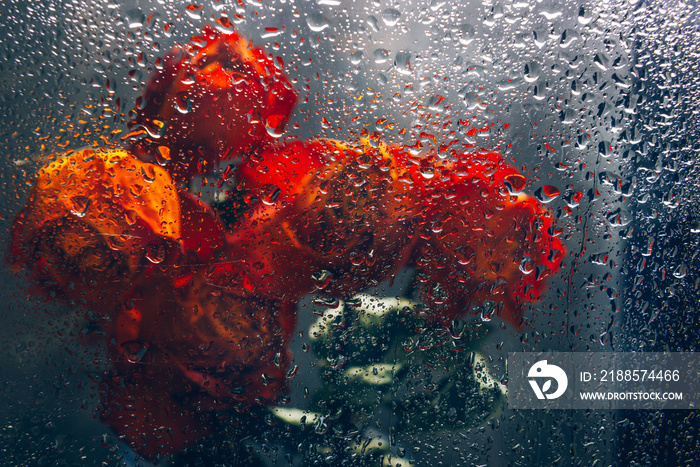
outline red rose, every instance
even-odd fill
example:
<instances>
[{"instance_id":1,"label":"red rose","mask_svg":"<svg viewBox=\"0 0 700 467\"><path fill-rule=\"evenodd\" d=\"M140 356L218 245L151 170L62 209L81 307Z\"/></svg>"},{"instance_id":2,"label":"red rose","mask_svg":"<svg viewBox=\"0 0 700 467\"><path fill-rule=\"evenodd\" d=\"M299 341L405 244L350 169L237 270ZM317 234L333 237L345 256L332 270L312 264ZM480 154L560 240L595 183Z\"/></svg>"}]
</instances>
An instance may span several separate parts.
<instances>
[{"instance_id":1,"label":"red rose","mask_svg":"<svg viewBox=\"0 0 700 467\"><path fill-rule=\"evenodd\" d=\"M234 408L243 411L252 405L272 403L285 392L291 353L286 349L296 325L296 313L293 303L258 297L208 284L211 267L164 267L153 266L124 297L122 308L116 313L107 330L115 371L106 379L102 397L104 410L101 418L141 454L151 459L176 452L192 444L210 430L212 412Z\"/></svg>"},{"instance_id":2,"label":"red rose","mask_svg":"<svg viewBox=\"0 0 700 467\"><path fill-rule=\"evenodd\" d=\"M515 195L525 184L525 178L496 153L463 154L458 161L444 162L436 158L416 157L398 147L384 145L374 139L368 139L360 147L328 140L292 143L280 148L269 148L241 167L241 174L246 186L262 200L248 220L229 236L232 254L245 264L263 292L297 297L314 290L334 296L346 297L385 280L401 266L412 261L418 271L419 291L431 319L446 323L485 301L493 301L495 313L518 328L522 315L521 304L539 299L545 287L544 279L559 268L565 249L554 233L551 213L536 199L523 195Z\"/></svg>"},{"instance_id":3,"label":"red rose","mask_svg":"<svg viewBox=\"0 0 700 467\"><path fill-rule=\"evenodd\" d=\"M251 46L248 41L237 33L224 34L207 25L202 35L193 37L188 45L174 48L163 60L163 65L151 77L145 90L138 100L132 127L142 130L144 138L134 144L133 149L145 160L163 164L178 182L187 181L197 174L212 170L224 159L238 156L255 150L280 136L296 102L297 95L288 79L272 58L260 48Z\"/></svg>"},{"instance_id":4,"label":"red rose","mask_svg":"<svg viewBox=\"0 0 700 467\"><path fill-rule=\"evenodd\" d=\"M418 206L411 193L412 187L401 179L403 173L393 165L391 151L387 146L372 147L368 144L354 145L331 140L317 140L308 142L296 142L280 147L270 147L240 169L246 185L263 200L254 211L229 237L231 255L248 269L261 293L296 298L314 290L333 296L347 297L373 286L386 279L408 260L415 240L413 225Z\"/></svg>"},{"instance_id":5,"label":"red rose","mask_svg":"<svg viewBox=\"0 0 700 467\"><path fill-rule=\"evenodd\" d=\"M124 306L118 313L109 332L124 360L136 363L153 358L166 361L168 366L180 372L204 391L217 399L217 409L239 404L268 403L281 393L286 384L286 371L289 360L286 348L296 324L295 308L290 301L279 301L233 292L209 284L205 268L174 267L166 270L154 266L124 298Z\"/></svg>"},{"instance_id":6,"label":"red rose","mask_svg":"<svg viewBox=\"0 0 700 467\"><path fill-rule=\"evenodd\" d=\"M430 203L426 207L426 224L414 259L422 285L421 294L431 317L445 323L486 301L494 302L493 312L517 328L521 326L522 304L538 300L545 288L544 278L558 270L566 249L554 232L552 213L540 202L530 196L510 193L519 190L525 185L525 178L496 153L473 153L462 155L457 162L444 164L440 169L441 177L431 183Z\"/></svg>"}]
</instances>

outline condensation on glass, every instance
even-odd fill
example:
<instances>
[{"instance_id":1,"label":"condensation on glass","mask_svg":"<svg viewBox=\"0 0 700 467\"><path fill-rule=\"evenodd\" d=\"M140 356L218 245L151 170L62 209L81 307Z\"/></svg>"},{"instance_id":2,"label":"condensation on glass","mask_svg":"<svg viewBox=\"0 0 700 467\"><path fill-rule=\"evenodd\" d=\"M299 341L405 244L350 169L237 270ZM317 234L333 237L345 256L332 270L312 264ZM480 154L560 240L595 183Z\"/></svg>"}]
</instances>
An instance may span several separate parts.
<instances>
[{"instance_id":1,"label":"condensation on glass","mask_svg":"<svg viewBox=\"0 0 700 467\"><path fill-rule=\"evenodd\" d=\"M212 412L212 433L166 460L164 464L295 465L342 463L357 465L501 465L690 463L696 456L696 412L610 411L523 412L507 409L506 352L694 351L698 341L698 195L696 190L698 143L698 7L681 2L417 1L215 1L189 4L166 1L13 1L3 4L0 36L5 38L0 65L0 114L2 118L5 253L17 214L27 202L41 168L60 160L65 151L108 148L117 152L130 144L148 77L166 65L163 59L175 46L198 45L205 24L221 35L236 32L273 57L267 69L282 69L298 98L287 125L274 115L225 113L237 103L214 104L236 127L259 124L275 142L333 140L370 145L373 151L402 146L416 161L429 154L439 167L466 150L497 153L517 174L502 186L528 196L553 215L548 234L563 242L561 267L547 279L542 298L525 303L522 321L474 290L466 313L438 324L420 318L422 298L442 299L450 281L422 296L411 261L375 281L347 279L335 294L312 293L331 283L326 270L315 271L312 290L288 304L261 300L253 306L218 293L192 278L184 302L205 289L217 307L246 310L252 332L226 335L251 352L226 354L222 359L257 358L285 371L256 373L254 379L199 378L185 355L204 355L208 341L194 341L183 323L173 325L169 365L185 364L188 382L218 401L248 384L271 391L281 378L288 388L251 406L173 399L175 410ZM124 416L145 417L144 403L171 391L156 384L130 393L112 353L110 309L122 298L95 293L92 301L63 300L48 288L39 294L25 268L3 267L1 338L0 458L4 464L149 464L131 432L117 432L105 417L105 394L115 394ZM174 216L179 208L195 218L211 205L228 226L244 222L247 202L235 173L245 162L235 153L209 171L195 165L169 176L191 193L185 205L171 204L162 173L133 164L151 182L149 199ZM121 284L167 313L173 303L158 276ZM322 198L337 216L323 218L329 233L353 219L366 236L380 223L369 215L357 216ZM140 253L155 265L164 262L181 237L167 227L157 226L162 243L148 243ZM280 324L260 318L274 306L278 316L295 316L286 349L267 354L254 341L278 342ZM150 344L139 339L119 343L127 362L142 366ZM148 202L126 206L122 225L149 224ZM291 188L273 184L257 188L262 202L274 206ZM401 250L365 251L364 265L393 263ZM188 126L189 99L175 93L181 125ZM205 221L189 228L210 240L220 233ZM74 215L90 216L87 198L73 197ZM368 211L388 206L379 193L364 204ZM456 259L467 263L472 253L453 244ZM434 165L416 172L424 181L434 178ZM65 231L32 232L50 242ZM132 270L135 264L114 262L110 272ZM211 261L200 247L189 264ZM91 152L80 152L91 167L101 167ZM158 151L159 163L172 157L166 149ZM151 125L147 130L156 137L165 127ZM66 168L66 178L85 176ZM304 172L290 169L288 177L302 177ZM520 270L536 274L524 260ZM152 370L147 377L169 379ZM163 375L185 370L162 368ZM262 244L244 237L242 245Z\"/></svg>"}]
</instances>

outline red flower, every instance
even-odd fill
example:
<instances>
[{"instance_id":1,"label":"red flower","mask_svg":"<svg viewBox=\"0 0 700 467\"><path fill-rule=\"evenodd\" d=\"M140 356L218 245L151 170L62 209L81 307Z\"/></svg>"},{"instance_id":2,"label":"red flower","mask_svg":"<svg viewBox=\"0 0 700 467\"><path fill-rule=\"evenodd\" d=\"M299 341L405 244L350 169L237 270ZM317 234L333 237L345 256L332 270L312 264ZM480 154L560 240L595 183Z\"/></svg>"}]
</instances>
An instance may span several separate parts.
<instances>
[{"instance_id":1,"label":"red flower","mask_svg":"<svg viewBox=\"0 0 700 467\"><path fill-rule=\"evenodd\" d=\"M233 408L243 411L252 405L273 403L285 391L291 354L286 347L296 326L295 306L289 301L279 301L248 295L243 291L233 288L237 293L209 284L210 268L172 267L165 269L154 266L141 277L137 285L124 296L123 305L112 321L108 333L112 352L115 356L115 374L107 379L103 395L103 420L141 454L151 459L173 453L192 444L210 430L212 412Z\"/></svg>"},{"instance_id":2,"label":"red flower","mask_svg":"<svg viewBox=\"0 0 700 467\"><path fill-rule=\"evenodd\" d=\"M168 173L158 166L144 163L123 151L95 151L87 149L78 151L54 161L41 169L26 206L15 219L8 259L14 265L23 265L30 270L34 279L46 289L54 290L68 299L101 305L105 299L113 299L136 273L142 265L161 262L171 252L179 250L178 242L181 237L180 205L177 191Z\"/></svg>"},{"instance_id":3,"label":"red flower","mask_svg":"<svg viewBox=\"0 0 700 467\"><path fill-rule=\"evenodd\" d=\"M8 259L11 264L26 266L43 290L51 290L68 299L102 307L104 300L117 298L141 269L149 265L182 262L197 263L207 261L222 254L225 248L224 235L219 222L210 208L185 192L177 190L167 172L159 166L142 162L123 150L103 151L81 150L54 161L41 170L26 206L15 219Z\"/></svg>"},{"instance_id":4,"label":"red flower","mask_svg":"<svg viewBox=\"0 0 700 467\"><path fill-rule=\"evenodd\" d=\"M248 220L229 236L233 256L248 267L260 292L298 297L314 290L334 296L346 297L385 280L400 267L410 262L417 268L420 293L431 319L445 323L486 301L493 302L495 312L516 327L520 326L522 303L538 300L544 289L546 277L559 268L565 249L553 230L552 214L538 201L525 195L514 195L525 186L525 178L496 153L463 154L457 162L442 162L438 159L412 156L408 151L370 139L358 146L331 141L298 142L264 151L240 169L246 184L262 201Z\"/></svg>"},{"instance_id":5,"label":"red flower","mask_svg":"<svg viewBox=\"0 0 700 467\"><path fill-rule=\"evenodd\" d=\"M195 386L177 369L170 368L165 361L155 359L151 361L127 366L123 363L119 364L104 377L101 386L101 419L116 432L117 436L131 446L143 457L154 460L176 453L187 447L191 446L199 439L211 433L212 427L212 398Z\"/></svg>"},{"instance_id":6,"label":"red flower","mask_svg":"<svg viewBox=\"0 0 700 467\"><path fill-rule=\"evenodd\" d=\"M184 254L184 264L206 264L211 261L219 260L226 255L226 248L225 234L220 220L213 211L210 206L195 197L187 191L177 190L180 203L180 229L181 235L179 239L182 253Z\"/></svg>"},{"instance_id":7,"label":"red flower","mask_svg":"<svg viewBox=\"0 0 700 467\"><path fill-rule=\"evenodd\" d=\"M246 184L263 200L251 216L228 237L234 259L248 267L249 274L260 293L296 298L315 290L329 295L346 297L373 286L386 279L408 260L414 243L413 222L417 215L417 205L411 194L412 187L401 180L402 173L393 166L390 150L385 146L376 148L367 144L353 145L331 140L318 140L307 142L295 142L282 147L269 148L240 169Z\"/></svg>"},{"instance_id":8,"label":"red flower","mask_svg":"<svg viewBox=\"0 0 700 467\"><path fill-rule=\"evenodd\" d=\"M202 35L193 37L190 44L175 48L164 58L162 67L153 74L143 94L137 102L136 116L131 125L141 129L145 139L136 142L133 149L145 160L163 164L178 182L190 180L195 174L213 170L221 160L253 151L280 136L296 102L296 93L284 73L261 48L251 46L248 41L237 33L223 34L208 25Z\"/></svg>"},{"instance_id":9,"label":"red flower","mask_svg":"<svg viewBox=\"0 0 700 467\"><path fill-rule=\"evenodd\" d=\"M296 324L295 308L291 302L274 300L233 292L209 284L205 268L175 268L164 270L153 267L125 297L124 306L117 315L110 332L120 354L127 361L136 363L153 358L166 360L168 366L177 370L207 393L217 398L218 409L233 405L270 402L281 393L286 383L285 373L289 360L286 349Z\"/></svg>"},{"instance_id":10,"label":"red flower","mask_svg":"<svg viewBox=\"0 0 700 467\"><path fill-rule=\"evenodd\" d=\"M522 190L526 179L496 153L472 153L462 155L457 162L444 164L438 171L441 175L430 184L430 202L426 207L427 223L421 234L422 239L415 255L415 262L422 284L421 295L428 308L430 316L446 324L454 318L487 301L492 302L493 308L486 317L496 314L517 328L521 326L522 304L538 300L545 289L545 278L558 270L565 251L563 244L555 234L552 215L540 201L523 194L510 194Z\"/></svg>"}]
</instances>

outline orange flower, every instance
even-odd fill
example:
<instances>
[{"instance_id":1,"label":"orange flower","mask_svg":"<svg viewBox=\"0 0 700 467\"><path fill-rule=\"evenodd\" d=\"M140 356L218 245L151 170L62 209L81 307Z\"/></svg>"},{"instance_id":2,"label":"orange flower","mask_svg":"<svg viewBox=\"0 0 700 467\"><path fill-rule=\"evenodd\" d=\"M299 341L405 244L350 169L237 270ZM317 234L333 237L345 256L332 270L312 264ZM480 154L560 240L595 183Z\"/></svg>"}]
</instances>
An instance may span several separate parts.
<instances>
[{"instance_id":1,"label":"orange flower","mask_svg":"<svg viewBox=\"0 0 700 467\"><path fill-rule=\"evenodd\" d=\"M202 35L193 37L191 43L174 49L164 58L163 66L154 73L138 102L132 127L140 128L145 138L135 143L133 148L142 159L163 164L178 182L190 180L195 174L213 170L221 160L251 152L280 136L296 102L296 93L284 73L261 48L251 46L239 33L221 34L208 25Z\"/></svg>"},{"instance_id":2,"label":"orange flower","mask_svg":"<svg viewBox=\"0 0 700 467\"><path fill-rule=\"evenodd\" d=\"M15 220L8 257L9 262L17 266L24 265L42 288L56 291L63 297L79 302L102 305L104 299L117 297L143 267L154 264L182 262L195 263L208 261L222 254L225 248L224 235L219 222L212 210L188 193L177 190L167 172L159 166L142 162L123 150L95 151L87 149L74 152L47 165L40 172L27 204Z\"/></svg>"},{"instance_id":3,"label":"orange flower","mask_svg":"<svg viewBox=\"0 0 700 467\"><path fill-rule=\"evenodd\" d=\"M168 173L158 166L143 163L124 151L95 151L88 149L78 151L49 163L40 172L27 204L15 220L8 257L10 264L27 266L36 281L45 288L54 290L71 300L97 304L119 292L142 264L159 263L170 251L175 250L181 235L180 205L177 192Z\"/></svg>"}]
</instances>

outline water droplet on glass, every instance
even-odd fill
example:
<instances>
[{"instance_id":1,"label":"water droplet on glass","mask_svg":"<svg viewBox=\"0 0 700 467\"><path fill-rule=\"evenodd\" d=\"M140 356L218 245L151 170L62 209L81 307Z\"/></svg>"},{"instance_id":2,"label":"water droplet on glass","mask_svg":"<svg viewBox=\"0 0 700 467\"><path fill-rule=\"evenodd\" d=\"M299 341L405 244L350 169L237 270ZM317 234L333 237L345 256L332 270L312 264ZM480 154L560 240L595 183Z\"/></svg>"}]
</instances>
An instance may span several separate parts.
<instances>
[{"instance_id":1,"label":"water droplet on glass","mask_svg":"<svg viewBox=\"0 0 700 467\"><path fill-rule=\"evenodd\" d=\"M139 218L137 213L133 210L126 210L124 214L125 215L125 219L128 225L132 225L136 223Z\"/></svg>"},{"instance_id":2,"label":"water droplet on glass","mask_svg":"<svg viewBox=\"0 0 700 467\"><path fill-rule=\"evenodd\" d=\"M379 24L377 19L373 16L369 16L367 20L367 22L372 30L375 32L379 32Z\"/></svg>"},{"instance_id":3,"label":"water droplet on glass","mask_svg":"<svg viewBox=\"0 0 700 467\"><path fill-rule=\"evenodd\" d=\"M282 190L278 186L271 184L265 184L261 190L261 202L266 205L273 205L277 200Z\"/></svg>"},{"instance_id":4,"label":"water droplet on glass","mask_svg":"<svg viewBox=\"0 0 700 467\"><path fill-rule=\"evenodd\" d=\"M457 260L460 265L464 266L468 265L472 262L476 255L474 249L466 245L462 245L456 249L454 253Z\"/></svg>"},{"instance_id":5,"label":"water droplet on glass","mask_svg":"<svg viewBox=\"0 0 700 467\"><path fill-rule=\"evenodd\" d=\"M552 198L557 197L560 195L560 191L557 187L550 185L544 185L542 189L544 194Z\"/></svg>"},{"instance_id":6,"label":"water droplet on glass","mask_svg":"<svg viewBox=\"0 0 700 467\"><path fill-rule=\"evenodd\" d=\"M429 166L423 166L420 168L420 172L424 179L431 179L435 176L435 171L433 167Z\"/></svg>"},{"instance_id":7,"label":"water droplet on glass","mask_svg":"<svg viewBox=\"0 0 700 467\"><path fill-rule=\"evenodd\" d=\"M81 196L77 196L70 199L74 207L71 210L72 214L76 216L81 218L85 216L91 204L90 198Z\"/></svg>"},{"instance_id":8,"label":"water droplet on glass","mask_svg":"<svg viewBox=\"0 0 700 467\"><path fill-rule=\"evenodd\" d=\"M123 237L119 235L107 235L105 238L108 247L113 250L120 250L124 248L126 243Z\"/></svg>"},{"instance_id":9,"label":"water droplet on glass","mask_svg":"<svg viewBox=\"0 0 700 467\"><path fill-rule=\"evenodd\" d=\"M323 14L319 13L309 13L306 18L306 22L310 29L314 32L320 32L330 27L330 23L328 19Z\"/></svg>"},{"instance_id":10,"label":"water droplet on glass","mask_svg":"<svg viewBox=\"0 0 700 467\"><path fill-rule=\"evenodd\" d=\"M192 71L190 72L186 72L181 80L180 80L183 85L187 86L195 83L196 81L196 73Z\"/></svg>"},{"instance_id":11,"label":"water droplet on glass","mask_svg":"<svg viewBox=\"0 0 700 467\"><path fill-rule=\"evenodd\" d=\"M177 111L182 114L188 114L191 110L191 102L186 92L181 92L177 94L175 101L177 102L175 106Z\"/></svg>"},{"instance_id":12,"label":"water droplet on glass","mask_svg":"<svg viewBox=\"0 0 700 467\"><path fill-rule=\"evenodd\" d=\"M487 301L482 305L481 310L481 320L485 322L491 321L496 314L497 307L494 302Z\"/></svg>"},{"instance_id":13,"label":"water droplet on glass","mask_svg":"<svg viewBox=\"0 0 700 467\"><path fill-rule=\"evenodd\" d=\"M564 48L568 48L571 44L578 40L579 36L578 32L572 29L567 29L562 32L560 43L560 47Z\"/></svg>"},{"instance_id":14,"label":"water droplet on glass","mask_svg":"<svg viewBox=\"0 0 700 467\"><path fill-rule=\"evenodd\" d=\"M509 174L504 177L504 183L510 195L517 195L522 192L526 185L527 181L526 177L520 174Z\"/></svg>"},{"instance_id":15,"label":"water droplet on glass","mask_svg":"<svg viewBox=\"0 0 700 467\"><path fill-rule=\"evenodd\" d=\"M381 15L382 20L386 25L391 27L395 25L399 20L401 16L401 12L393 8L388 8L383 11Z\"/></svg>"},{"instance_id":16,"label":"water droplet on glass","mask_svg":"<svg viewBox=\"0 0 700 467\"><path fill-rule=\"evenodd\" d=\"M394 65L399 73L405 75L409 75L413 72L410 61L411 57L411 52L401 51L399 53L398 51L394 60Z\"/></svg>"},{"instance_id":17,"label":"water droplet on glass","mask_svg":"<svg viewBox=\"0 0 700 467\"><path fill-rule=\"evenodd\" d=\"M535 44L538 48L542 48L546 43L548 38L547 31L543 29L539 29L537 30L533 30L533 39Z\"/></svg>"},{"instance_id":18,"label":"water droplet on glass","mask_svg":"<svg viewBox=\"0 0 700 467\"><path fill-rule=\"evenodd\" d=\"M156 154L156 160L159 165L163 166L167 164L167 163L171 161L170 148L166 146L158 146Z\"/></svg>"},{"instance_id":19,"label":"water droplet on glass","mask_svg":"<svg viewBox=\"0 0 700 467\"><path fill-rule=\"evenodd\" d=\"M546 204L550 202L560 195L559 189L553 186L549 185L545 185L537 190L536 189L535 195L540 201Z\"/></svg>"},{"instance_id":20,"label":"water droplet on glass","mask_svg":"<svg viewBox=\"0 0 700 467\"><path fill-rule=\"evenodd\" d=\"M144 181L151 183L156 180L156 176L155 167L149 164L150 165L146 165L142 166L141 170Z\"/></svg>"},{"instance_id":21,"label":"water droplet on glass","mask_svg":"<svg viewBox=\"0 0 700 467\"><path fill-rule=\"evenodd\" d=\"M576 118L579 114L576 109L571 108L567 108L561 112L560 117L562 123L566 124L570 124L574 122Z\"/></svg>"},{"instance_id":22,"label":"water droplet on glass","mask_svg":"<svg viewBox=\"0 0 700 467\"><path fill-rule=\"evenodd\" d=\"M191 19L196 20L201 20L202 18L202 12L203 6L191 3L185 7L185 11L186 13Z\"/></svg>"},{"instance_id":23,"label":"water droplet on glass","mask_svg":"<svg viewBox=\"0 0 700 467\"><path fill-rule=\"evenodd\" d=\"M388 50L384 49L376 49L373 54L374 62L377 64L382 64L388 61L389 55L389 54Z\"/></svg>"},{"instance_id":24,"label":"water droplet on glass","mask_svg":"<svg viewBox=\"0 0 700 467\"><path fill-rule=\"evenodd\" d=\"M465 23L458 27L457 36L459 43L463 45L467 45L474 41L475 35L475 28L471 24Z\"/></svg>"},{"instance_id":25,"label":"water droplet on glass","mask_svg":"<svg viewBox=\"0 0 700 467\"><path fill-rule=\"evenodd\" d=\"M563 15L562 7L558 5L554 4L552 4L546 9L548 10L541 11L540 14L550 21L559 17Z\"/></svg>"},{"instance_id":26,"label":"water droplet on glass","mask_svg":"<svg viewBox=\"0 0 700 467\"><path fill-rule=\"evenodd\" d=\"M312 274L312 279L316 288L321 290L326 288L330 283L333 277L331 272L326 270L322 270Z\"/></svg>"},{"instance_id":27,"label":"water droplet on glass","mask_svg":"<svg viewBox=\"0 0 700 467\"><path fill-rule=\"evenodd\" d=\"M687 274L687 266L683 264L682 264L678 266L677 266L673 273L673 276L679 279L684 278Z\"/></svg>"},{"instance_id":28,"label":"water droplet on glass","mask_svg":"<svg viewBox=\"0 0 700 467\"><path fill-rule=\"evenodd\" d=\"M151 138L157 139L161 137L165 134L166 126L165 122L157 119L153 119L148 121L143 124L143 127Z\"/></svg>"},{"instance_id":29,"label":"water droplet on glass","mask_svg":"<svg viewBox=\"0 0 700 467\"><path fill-rule=\"evenodd\" d=\"M525 81L532 83L536 81L540 77L541 67L539 63L533 61L529 61L524 65L523 74Z\"/></svg>"},{"instance_id":30,"label":"water droplet on glass","mask_svg":"<svg viewBox=\"0 0 700 467\"><path fill-rule=\"evenodd\" d=\"M465 96L463 101L466 106L468 110L472 110L476 109L485 111L486 107L481 100L479 96L473 93L470 93Z\"/></svg>"},{"instance_id":31,"label":"water droplet on glass","mask_svg":"<svg viewBox=\"0 0 700 467\"><path fill-rule=\"evenodd\" d=\"M155 242L157 243L152 243L147 246L145 256L150 262L154 264L158 264L162 263L165 259L166 255L166 250L165 245L161 242Z\"/></svg>"},{"instance_id":32,"label":"water droplet on glass","mask_svg":"<svg viewBox=\"0 0 700 467\"><path fill-rule=\"evenodd\" d=\"M124 357L131 363L136 363L140 362L148 351L148 346L144 343L137 340L132 340L134 341L129 341L122 344L121 345L123 352Z\"/></svg>"},{"instance_id":33,"label":"water droplet on glass","mask_svg":"<svg viewBox=\"0 0 700 467\"><path fill-rule=\"evenodd\" d=\"M331 309L337 309L340 305L340 300L336 298L330 297L313 297L313 303L317 305L325 307Z\"/></svg>"},{"instance_id":34,"label":"water droplet on glass","mask_svg":"<svg viewBox=\"0 0 700 467\"><path fill-rule=\"evenodd\" d=\"M276 37L281 35L284 34L285 30L281 28L273 27L265 27L265 32L261 34L261 38L266 39Z\"/></svg>"},{"instance_id":35,"label":"water droplet on glass","mask_svg":"<svg viewBox=\"0 0 700 467\"><path fill-rule=\"evenodd\" d=\"M578 17L578 22L583 25L586 25L590 23L592 19L592 16L590 11L590 7L581 6L579 10Z\"/></svg>"},{"instance_id":36,"label":"water droplet on glass","mask_svg":"<svg viewBox=\"0 0 700 467\"><path fill-rule=\"evenodd\" d=\"M504 78L500 80L499 80L497 84L498 89L501 91L509 91L513 89L514 89L521 84L519 79Z\"/></svg>"},{"instance_id":37,"label":"water droplet on glass","mask_svg":"<svg viewBox=\"0 0 700 467\"><path fill-rule=\"evenodd\" d=\"M459 319L454 319L450 324L449 330L450 334L453 339L458 340L462 338L467 330L467 326L466 321Z\"/></svg>"},{"instance_id":38,"label":"water droplet on glass","mask_svg":"<svg viewBox=\"0 0 700 467\"><path fill-rule=\"evenodd\" d=\"M363 58L363 52L361 51L354 51L350 56L350 62L354 65L359 65Z\"/></svg>"},{"instance_id":39,"label":"water droplet on glass","mask_svg":"<svg viewBox=\"0 0 700 467\"><path fill-rule=\"evenodd\" d=\"M535 265L532 258L528 256L524 257L520 264L519 268L522 273L526 275L530 274L534 271L534 267Z\"/></svg>"},{"instance_id":40,"label":"water droplet on glass","mask_svg":"<svg viewBox=\"0 0 700 467\"><path fill-rule=\"evenodd\" d=\"M288 371L286 377L287 379L291 379L295 378L298 373L298 369L299 369L298 365L293 365Z\"/></svg>"},{"instance_id":41,"label":"water droplet on glass","mask_svg":"<svg viewBox=\"0 0 700 467\"><path fill-rule=\"evenodd\" d=\"M277 115L273 115L266 118L265 128L267 132L271 137L276 138L280 138L284 133L284 129L286 121L284 117Z\"/></svg>"},{"instance_id":42,"label":"water droplet on glass","mask_svg":"<svg viewBox=\"0 0 700 467\"><path fill-rule=\"evenodd\" d=\"M328 417L326 416L320 416L315 422L313 426L315 433L319 435L323 435L328 432L329 428Z\"/></svg>"},{"instance_id":43,"label":"water droplet on glass","mask_svg":"<svg viewBox=\"0 0 700 467\"><path fill-rule=\"evenodd\" d=\"M436 12L442 8L446 3L446 1L442 0L431 0L430 5L430 9L434 12Z\"/></svg>"},{"instance_id":44,"label":"water droplet on glass","mask_svg":"<svg viewBox=\"0 0 700 467\"><path fill-rule=\"evenodd\" d=\"M136 8L137 9L131 9L126 12L127 22L129 28L139 28L143 26L145 19L145 15L140 9Z\"/></svg>"},{"instance_id":45,"label":"water droplet on glass","mask_svg":"<svg viewBox=\"0 0 700 467\"><path fill-rule=\"evenodd\" d=\"M595 55L594 60L594 64L604 71L608 69L610 64L610 60L608 56L603 52L600 52Z\"/></svg>"},{"instance_id":46,"label":"water droplet on glass","mask_svg":"<svg viewBox=\"0 0 700 467\"><path fill-rule=\"evenodd\" d=\"M616 227L623 227L627 225L631 222L632 218L631 214L626 210L619 208L608 214L607 218L611 226Z\"/></svg>"}]
</instances>

